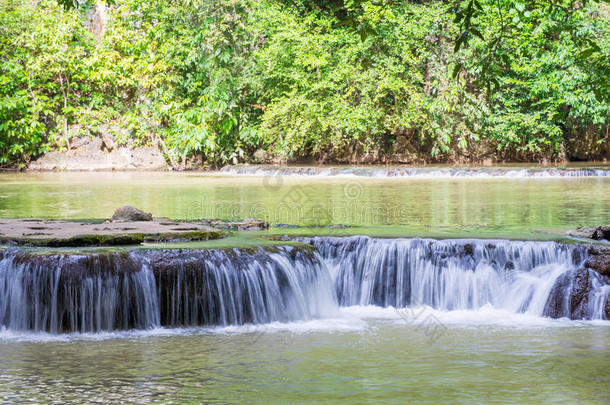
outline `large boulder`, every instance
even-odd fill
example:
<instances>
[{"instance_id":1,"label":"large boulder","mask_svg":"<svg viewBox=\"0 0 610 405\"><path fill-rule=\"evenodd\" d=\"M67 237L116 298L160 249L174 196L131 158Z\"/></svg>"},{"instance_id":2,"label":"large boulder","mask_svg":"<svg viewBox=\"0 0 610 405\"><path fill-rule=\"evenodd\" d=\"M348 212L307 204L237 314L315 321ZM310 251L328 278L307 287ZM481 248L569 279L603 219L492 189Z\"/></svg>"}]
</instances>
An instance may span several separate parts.
<instances>
[{"instance_id":1,"label":"large boulder","mask_svg":"<svg viewBox=\"0 0 610 405\"><path fill-rule=\"evenodd\" d=\"M117 209L114 213L112 217L112 221L152 221L152 214L143 211L132 206L124 206Z\"/></svg>"}]
</instances>

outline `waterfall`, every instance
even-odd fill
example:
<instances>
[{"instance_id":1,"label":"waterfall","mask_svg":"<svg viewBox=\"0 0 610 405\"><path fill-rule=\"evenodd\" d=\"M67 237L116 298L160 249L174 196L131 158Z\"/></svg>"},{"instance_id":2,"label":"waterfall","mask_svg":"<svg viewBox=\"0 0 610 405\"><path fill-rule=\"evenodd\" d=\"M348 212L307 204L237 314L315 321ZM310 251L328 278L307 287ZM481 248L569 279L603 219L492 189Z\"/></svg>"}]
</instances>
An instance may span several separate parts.
<instances>
[{"instance_id":1,"label":"waterfall","mask_svg":"<svg viewBox=\"0 0 610 405\"><path fill-rule=\"evenodd\" d=\"M343 306L364 305L403 307L413 305L426 305L443 310L460 310L477 309L487 305L519 313L526 313L538 316L567 317L581 319L605 319L610 280L591 270L582 268L584 248L549 242L524 242L469 240L385 239L356 236L352 237L317 237L299 239L316 247L326 262L333 280L339 303ZM576 282L584 275L588 278L585 284Z\"/></svg>"},{"instance_id":2,"label":"waterfall","mask_svg":"<svg viewBox=\"0 0 610 405\"><path fill-rule=\"evenodd\" d=\"M287 247L245 249L137 251L88 254L62 254L46 255L15 251L4 252L0 261L0 327L17 330L46 331L53 333L68 332L95 332L119 329L145 329L163 326L225 325L308 319L332 314L337 305L328 274L317 254L310 249Z\"/></svg>"},{"instance_id":3,"label":"waterfall","mask_svg":"<svg viewBox=\"0 0 610 405\"><path fill-rule=\"evenodd\" d=\"M0 329L57 332L91 332L162 327L216 326L297 321L337 316L339 306L372 305L384 307L403 307L425 305L441 310L474 310L487 306L530 315L577 319L608 319L610 312L610 278L586 267L587 249L580 245L569 245L552 242L521 242L488 240L379 239L362 236L347 237L310 237L297 239L310 245L220 249L151 249L98 253L38 253L24 249L0 251Z\"/></svg>"},{"instance_id":4,"label":"waterfall","mask_svg":"<svg viewBox=\"0 0 610 405\"><path fill-rule=\"evenodd\" d=\"M153 269L157 276L159 296L161 307L161 323L166 326L219 325L304 320L322 317L334 314L337 304L328 273L316 253L311 250L291 247L271 248L190 251L188 255L165 252L154 260Z\"/></svg>"},{"instance_id":5,"label":"waterfall","mask_svg":"<svg viewBox=\"0 0 610 405\"><path fill-rule=\"evenodd\" d=\"M0 263L0 326L17 330L47 331L54 333L71 331L92 332L107 330L135 328L144 329L157 326L159 322L157 297L155 293L155 281L149 266L132 254L116 253L85 255L34 255L23 252L10 252L5 252Z\"/></svg>"}]
</instances>

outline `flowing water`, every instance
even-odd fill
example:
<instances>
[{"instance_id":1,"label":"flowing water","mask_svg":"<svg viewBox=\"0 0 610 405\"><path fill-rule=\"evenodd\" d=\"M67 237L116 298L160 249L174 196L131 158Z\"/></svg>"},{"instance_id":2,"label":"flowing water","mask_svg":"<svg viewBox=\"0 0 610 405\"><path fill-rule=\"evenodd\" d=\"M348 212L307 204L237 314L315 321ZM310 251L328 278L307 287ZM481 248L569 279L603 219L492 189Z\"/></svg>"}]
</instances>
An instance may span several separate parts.
<instances>
[{"instance_id":1,"label":"flowing water","mask_svg":"<svg viewBox=\"0 0 610 405\"><path fill-rule=\"evenodd\" d=\"M568 278L565 283L557 282L582 268L583 248L549 242L525 242L461 240L377 239L359 236L347 238L316 237L303 239L317 248L329 267L339 301L342 306L367 305L401 308L416 305L423 305L446 311L465 310L476 310L485 306L538 316L571 317L577 311L582 319L604 319L609 280L592 270L581 271L592 285L580 304L581 308L573 308L567 302L579 284ZM561 305L553 307L553 300L561 299Z\"/></svg>"},{"instance_id":2,"label":"flowing water","mask_svg":"<svg viewBox=\"0 0 610 405\"><path fill-rule=\"evenodd\" d=\"M281 223L305 225L305 229L276 228L272 233L331 234L326 236L290 237L297 245L204 249L188 244L171 249L149 246L134 251L102 252L7 249L0 252L0 398L7 403L183 403L291 403L300 402L365 403L608 403L610 399L610 326L605 310L610 292L610 280L582 267L587 252L577 245L547 241L561 240L567 228L610 222L610 181L607 168L577 168L571 169L396 169L342 168L255 172L248 168L212 174L12 174L0 176L0 217L107 218L118 205L133 204L163 216L188 218L253 216ZM386 234L393 238L348 236L355 233ZM329 224L351 224L358 228L319 228ZM454 239L419 238L433 235Z\"/></svg>"}]
</instances>

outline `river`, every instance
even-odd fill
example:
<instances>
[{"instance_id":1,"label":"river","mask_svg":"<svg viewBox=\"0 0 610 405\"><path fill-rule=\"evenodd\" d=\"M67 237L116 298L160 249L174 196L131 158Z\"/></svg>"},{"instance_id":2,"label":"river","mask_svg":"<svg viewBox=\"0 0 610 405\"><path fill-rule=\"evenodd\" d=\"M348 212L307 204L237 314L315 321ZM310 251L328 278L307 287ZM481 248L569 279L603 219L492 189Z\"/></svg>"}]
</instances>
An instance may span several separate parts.
<instances>
[{"instance_id":1,"label":"river","mask_svg":"<svg viewBox=\"0 0 610 405\"><path fill-rule=\"evenodd\" d=\"M570 269L573 261L566 249L547 240L566 242L565 231L577 226L610 223L610 178L599 174L566 177L564 172L527 173L516 167L501 172L486 169L472 173L426 170L422 173L400 175L341 168L333 172L309 172L121 173L49 173L0 175L0 217L29 217L100 220L109 217L117 206L131 204L160 216L183 218L218 217L232 219L255 217L281 224L301 225L305 228L275 227L254 236L327 234L329 238L299 240L316 245L329 277L314 280L316 294L305 296L298 309L278 295L274 305L290 307L289 319L265 313L264 323L251 324L232 317L213 326L162 327L153 311L146 330L97 330L93 326L83 332L56 333L6 325L0 332L0 398L7 403L244 403L486 403L562 403L607 404L610 400L610 322L596 315L590 320L551 319L543 315L545 302L528 299L527 288L532 289L531 298L547 293L556 275ZM440 249L435 258L461 249L474 250L472 255L448 254L448 261L417 266L388 261L390 257L414 257L413 249ZM350 243L350 259L337 260L328 243ZM409 277L409 295L400 295L391 288ZM295 270L279 253L273 253L279 269ZM0 301L15 296L15 287L0 287ZM246 321L267 309L244 308ZM504 277L514 269L523 270L520 277ZM263 268L254 256L248 268ZM183 244L183 248L198 249L206 244ZM459 277L438 277L449 274L438 269L449 269ZM256 278L246 278L240 285L254 285ZM378 239L366 239L350 236L366 234ZM16 269L3 262L0 271ZM422 238L453 239L440 242ZM335 223L351 227L327 227ZM373 270L378 276L362 276ZM222 257L215 264L232 260Z\"/></svg>"}]
</instances>

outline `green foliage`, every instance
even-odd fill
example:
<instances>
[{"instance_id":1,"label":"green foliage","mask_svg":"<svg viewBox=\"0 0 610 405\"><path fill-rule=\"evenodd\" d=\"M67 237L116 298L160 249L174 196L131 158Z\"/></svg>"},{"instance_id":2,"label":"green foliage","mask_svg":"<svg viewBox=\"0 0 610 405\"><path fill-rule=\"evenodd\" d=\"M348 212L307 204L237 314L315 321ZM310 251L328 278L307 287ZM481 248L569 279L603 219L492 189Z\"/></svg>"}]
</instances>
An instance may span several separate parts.
<instances>
[{"instance_id":1,"label":"green foliage","mask_svg":"<svg viewBox=\"0 0 610 405\"><path fill-rule=\"evenodd\" d=\"M467 70L482 83L481 75L486 75L487 84L492 81L495 88L488 103L492 109L487 121L485 135L496 142L498 148L510 148L523 157L560 156L566 145L565 136L572 131L583 132L592 127L596 127L599 134L603 136L603 125L607 126L610 107L608 65L610 58L610 44L608 40L608 20L594 17L599 11L594 8L571 9L571 3L562 6L557 2L553 7L537 8L513 1L496 2L480 0L490 11L494 3L504 6L479 17L479 24L487 28L480 33L483 39L474 43L470 50ZM592 45L597 48L594 52L580 50ZM491 45L486 38L494 38Z\"/></svg>"},{"instance_id":2,"label":"green foliage","mask_svg":"<svg viewBox=\"0 0 610 405\"><path fill-rule=\"evenodd\" d=\"M175 3L157 0L152 2L128 1L118 5L112 13L123 18L114 18L96 55L99 69L115 69L105 73L121 90L118 95L126 95L121 101L123 105L133 105L125 114L135 138L143 139L147 136L159 137L167 142L173 159L184 161L188 156L199 155L212 164L236 161L260 143L256 129L258 112L251 106L256 101L252 89L254 62L249 55L256 44L244 20L247 16L246 3L209 0L194 4Z\"/></svg>"},{"instance_id":3,"label":"green foliage","mask_svg":"<svg viewBox=\"0 0 610 405\"><path fill-rule=\"evenodd\" d=\"M73 136L94 132L101 125L117 129L114 135L120 143L161 143L173 165L181 166L194 156L211 165L247 160L261 146L279 156L296 159L310 157L342 161L368 156L373 161L395 156L410 160L507 159L512 161L565 158L573 138L585 133L604 143L609 123L609 7L598 2L526 2L514 0L436 1L419 2L362 0L287 1L283 0L115 1L108 9L108 24L100 42L87 30L87 17L95 2L0 0L0 164L21 163L50 149L68 147Z\"/></svg>"},{"instance_id":4,"label":"green foliage","mask_svg":"<svg viewBox=\"0 0 610 405\"><path fill-rule=\"evenodd\" d=\"M36 6L16 0L1 0L0 6L0 164L26 160L29 155L35 155L46 150L46 141L66 132L67 123L76 116L79 106L90 101L90 88L87 82L82 80L86 72L82 60L86 58L91 39L76 15L58 10L51 20L46 12L49 3L41 2Z\"/></svg>"}]
</instances>

